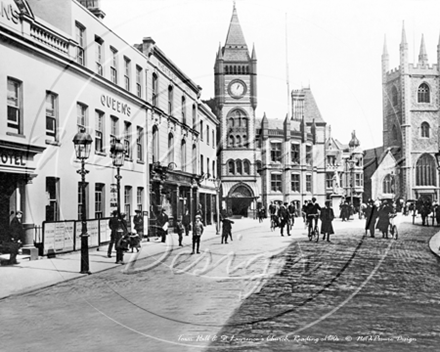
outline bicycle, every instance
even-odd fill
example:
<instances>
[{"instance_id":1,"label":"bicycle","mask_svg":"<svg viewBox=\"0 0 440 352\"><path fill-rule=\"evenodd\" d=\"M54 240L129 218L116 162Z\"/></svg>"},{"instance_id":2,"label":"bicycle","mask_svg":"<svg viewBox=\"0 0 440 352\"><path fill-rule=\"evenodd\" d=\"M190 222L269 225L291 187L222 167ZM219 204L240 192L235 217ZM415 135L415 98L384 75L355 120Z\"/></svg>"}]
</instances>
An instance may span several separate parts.
<instances>
[{"instance_id":1,"label":"bicycle","mask_svg":"<svg viewBox=\"0 0 440 352\"><path fill-rule=\"evenodd\" d=\"M315 225L313 228L313 219L316 218L316 220L318 216L317 214L315 215L309 215L308 218L308 233L309 241L314 241L318 242L319 240L319 227L317 222L317 220Z\"/></svg>"},{"instance_id":2,"label":"bicycle","mask_svg":"<svg viewBox=\"0 0 440 352\"><path fill-rule=\"evenodd\" d=\"M394 238L396 241L398 238L398 232L397 227L394 223L394 220L396 216L396 214L389 214L389 232L391 236L392 240Z\"/></svg>"}]
</instances>

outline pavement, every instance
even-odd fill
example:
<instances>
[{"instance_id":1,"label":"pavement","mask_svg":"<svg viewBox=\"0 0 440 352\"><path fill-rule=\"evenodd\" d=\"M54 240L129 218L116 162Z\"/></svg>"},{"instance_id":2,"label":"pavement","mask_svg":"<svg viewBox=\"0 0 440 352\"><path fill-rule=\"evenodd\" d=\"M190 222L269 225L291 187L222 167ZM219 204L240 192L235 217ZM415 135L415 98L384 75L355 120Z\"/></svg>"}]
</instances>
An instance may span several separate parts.
<instances>
[{"instance_id":1,"label":"pavement","mask_svg":"<svg viewBox=\"0 0 440 352\"><path fill-rule=\"evenodd\" d=\"M56 258L39 257L39 260L30 260L25 256L18 256L19 265L0 266L0 274L2 285L0 285L0 299L15 295L27 293L63 282L86 276L80 273L80 252L72 252L63 254L57 254ZM164 253L179 248L177 234L167 235L167 243L162 243L159 239L151 238L149 242L144 238L140 253L124 253L124 262L129 263L135 258L140 259ZM96 248L89 249L90 270L92 274L105 271L122 265L115 263L115 251L112 258L107 258L107 244ZM267 218L263 224L253 219L236 219L233 229L234 235L239 235L241 230L248 230L254 227L267 226L269 231L269 222ZM343 222L336 218L333 224L337 234L338 229L363 228L365 220L356 218L347 222ZM203 242L217 239L220 243L220 236L216 234L215 224L206 227L203 236ZM440 258L440 231L430 239L429 246L432 252ZM305 230L301 218L297 218L292 234L292 238L305 236ZM191 247L191 235L183 238L184 247ZM8 259L10 254L0 255L0 259ZM274 234L278 234L280 229L276 229ZM410 217L402 221L410 221Z\"/></svg>"}]
</instances>

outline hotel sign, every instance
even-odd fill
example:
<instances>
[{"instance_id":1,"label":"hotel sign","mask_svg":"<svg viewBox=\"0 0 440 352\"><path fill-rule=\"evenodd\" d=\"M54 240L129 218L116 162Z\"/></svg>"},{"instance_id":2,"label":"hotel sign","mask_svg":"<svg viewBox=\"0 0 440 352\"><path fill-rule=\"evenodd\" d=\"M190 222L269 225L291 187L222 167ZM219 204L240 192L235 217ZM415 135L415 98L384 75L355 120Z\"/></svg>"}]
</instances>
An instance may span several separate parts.
<instances>
[{"instance_id":1,"label":"hotel sign","mask_svg":"<svg viewBox=\"0 0 440 352\"><path fill-rule=\"evenodd\" d=\"M0 164L3 165L20 167L26 166L26 160L24 157L22 152L16 151L12 151L10 150L8 151L0 149Z\"/></svg>"}]
</instances>

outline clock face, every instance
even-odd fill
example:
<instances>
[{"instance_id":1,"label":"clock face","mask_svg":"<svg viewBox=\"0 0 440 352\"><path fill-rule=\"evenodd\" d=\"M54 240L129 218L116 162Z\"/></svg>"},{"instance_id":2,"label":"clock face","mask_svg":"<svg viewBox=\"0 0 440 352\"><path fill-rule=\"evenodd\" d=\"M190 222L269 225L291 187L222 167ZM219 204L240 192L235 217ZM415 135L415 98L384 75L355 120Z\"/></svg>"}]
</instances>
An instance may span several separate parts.
<instances>
[{"instance_id":1,"label":"clock face","mask_svg":"<svg viewBox=\"0 0 440 352\"><path fill-rule=\"evenodd\" d=\"M235 80L231 82L229 86L229 94L234 98L240 98L244 95L246 91L246 87L245 83L239 80Z\"/></svg>"}]
</instances>

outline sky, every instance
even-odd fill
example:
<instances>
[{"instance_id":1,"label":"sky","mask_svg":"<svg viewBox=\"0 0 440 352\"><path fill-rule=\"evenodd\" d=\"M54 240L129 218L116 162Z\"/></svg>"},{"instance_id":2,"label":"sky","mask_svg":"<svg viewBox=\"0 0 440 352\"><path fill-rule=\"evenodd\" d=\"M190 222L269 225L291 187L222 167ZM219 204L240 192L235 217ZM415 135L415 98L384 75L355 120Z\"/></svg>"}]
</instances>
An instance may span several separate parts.
<instances>
[{"instance_id":1,"label":"sky","mask_svg":"<svg viewBox=\"0 0 440 352\"><path fill-rule=\"evenodd\" d=\"M387 44L391 69L399 66L399 46L404 25L409 49L409 62L417 62L422 33L424 35L429 64L436 63L440 29L440 0L431 0L236 0L237 13L249 50L254 46L257 54L258 105L255 116L262 117L265 112L268 118L284 120L288 111L288 90L310 87L323 118L331 128L331 135L343 143L349 143L353 129L364 150L382 145L382 113L381 58L385 39ZM117 34L130 44L141 43L143 37L152 37L161 50L192 80L203 88L202 99L207 100L214 96L214 64L219 45L224 45L232 14L234 0L101 0L101 8L107 14L103 22Z\"/></svg>"}]
</instances>

